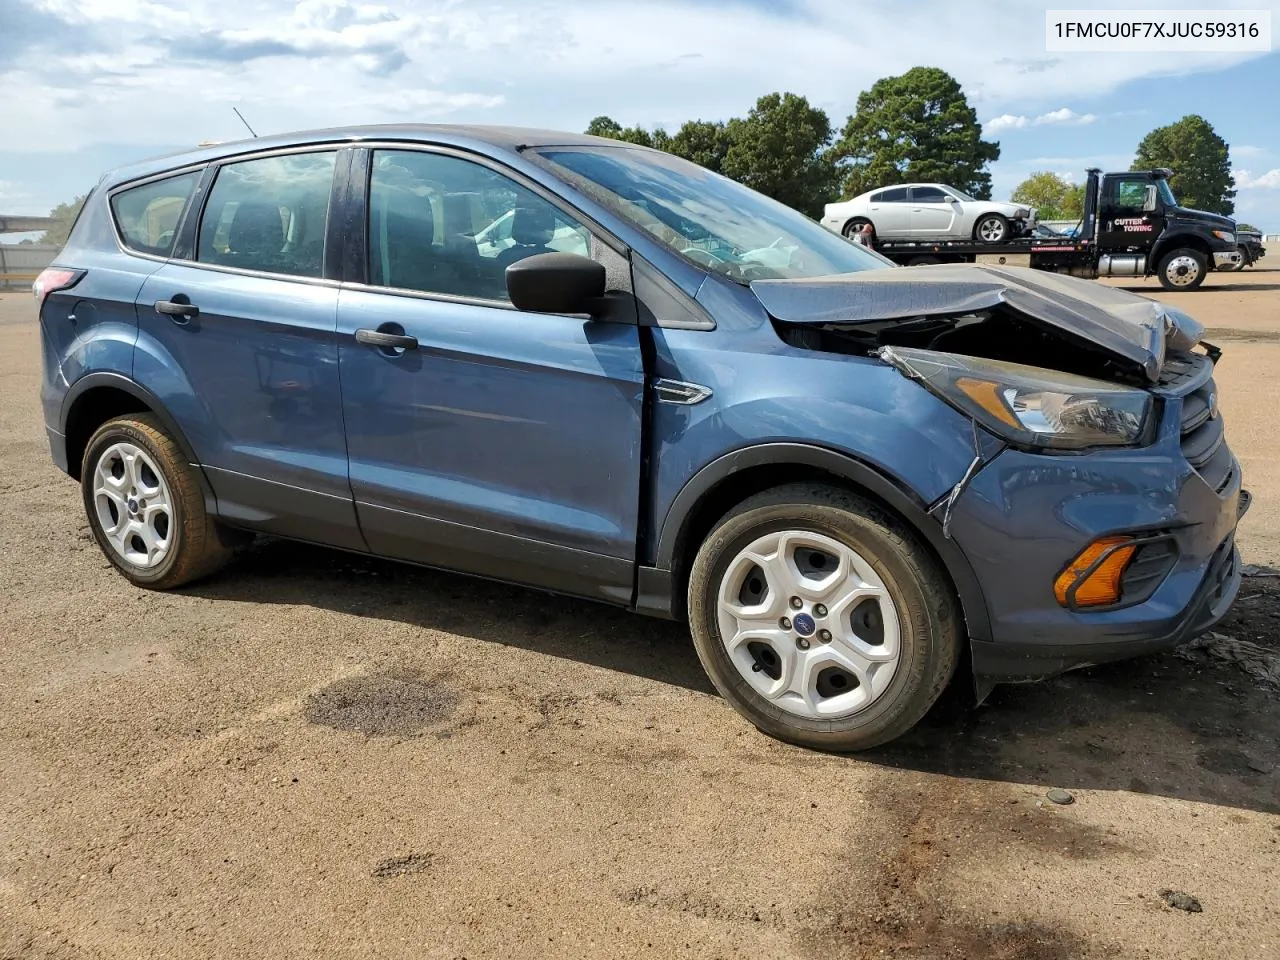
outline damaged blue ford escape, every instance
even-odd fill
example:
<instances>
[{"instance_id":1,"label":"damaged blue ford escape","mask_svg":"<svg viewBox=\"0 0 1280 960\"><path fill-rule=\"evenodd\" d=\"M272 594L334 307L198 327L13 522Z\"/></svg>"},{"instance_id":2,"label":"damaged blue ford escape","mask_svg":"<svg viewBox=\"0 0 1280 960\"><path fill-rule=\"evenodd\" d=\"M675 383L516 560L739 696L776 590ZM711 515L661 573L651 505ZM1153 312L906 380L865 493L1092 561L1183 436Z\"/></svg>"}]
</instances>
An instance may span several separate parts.
<instances>
[{"instance_id":1,"label":"damaged blue ford escape","mask_svg":"<svg viewBox=\"0 0 1280 960\"><path fill-rule=\"evenodd\" d=\"M164 590L213 573L250 534L264 533L542 588L688 622L701 661L723 697L769 735L838 751L874 747L912 728L952 678L966 648L979 690L1171 646L1221 619L1240 585L1234 530L1249 501L1218 412L1213 349L1181 311L1089 281L1013 268L954 265L900 268L745 187L661 152L589 137L507 128L388 126L331 130L218 145L111 172L94 188L61 254L35 285L43 344L43 405L53 460L81 485L90 526L105 555L133 584Z\"/></svg>"}]
</instances>

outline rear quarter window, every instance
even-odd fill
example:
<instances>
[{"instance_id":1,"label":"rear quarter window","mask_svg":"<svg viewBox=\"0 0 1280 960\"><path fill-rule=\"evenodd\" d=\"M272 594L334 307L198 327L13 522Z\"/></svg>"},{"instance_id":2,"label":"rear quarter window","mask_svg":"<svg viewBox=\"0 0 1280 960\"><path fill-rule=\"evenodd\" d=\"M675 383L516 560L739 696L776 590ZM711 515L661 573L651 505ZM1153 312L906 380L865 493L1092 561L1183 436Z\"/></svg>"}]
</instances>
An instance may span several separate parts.
<instances>
[{"instance_id":1,"label":"rear quarter window","mask_svg":"<svg viewBox=\"0 0 1280 960\"><path fill-rule=\"evenodd\" d=\"M169 256L173 248L178 222L199 177L199 171L192 171L117 192L111 199L112 213L125 246L138 252L159 256Z\"/></svg>"}]
</instances>

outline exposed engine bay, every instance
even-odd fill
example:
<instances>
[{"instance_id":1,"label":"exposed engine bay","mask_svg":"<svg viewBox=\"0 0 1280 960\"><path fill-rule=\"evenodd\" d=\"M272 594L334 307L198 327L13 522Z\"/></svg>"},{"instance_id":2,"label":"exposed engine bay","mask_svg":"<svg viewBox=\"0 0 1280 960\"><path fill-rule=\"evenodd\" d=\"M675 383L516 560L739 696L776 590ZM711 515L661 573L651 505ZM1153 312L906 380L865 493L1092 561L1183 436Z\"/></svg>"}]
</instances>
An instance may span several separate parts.
<instances>
[{"instance_id":1,"label":"exposed engine bay","mask_svg":"<svg viewBox=\"0 0 1280 960\"><path fill-rule=\"evenodd\" d=\"M1000 308L955 316L933 316L859 323L796 324L774 320L774 326L783 341L798 348L861 356L874 356L885 346L911 347L1057 370L1098 379L1143 385L1147 379L1130 365L1099 349L1094 345L1048 327L1028 324L1009 308Z\"/></svg>"}]
</instances>

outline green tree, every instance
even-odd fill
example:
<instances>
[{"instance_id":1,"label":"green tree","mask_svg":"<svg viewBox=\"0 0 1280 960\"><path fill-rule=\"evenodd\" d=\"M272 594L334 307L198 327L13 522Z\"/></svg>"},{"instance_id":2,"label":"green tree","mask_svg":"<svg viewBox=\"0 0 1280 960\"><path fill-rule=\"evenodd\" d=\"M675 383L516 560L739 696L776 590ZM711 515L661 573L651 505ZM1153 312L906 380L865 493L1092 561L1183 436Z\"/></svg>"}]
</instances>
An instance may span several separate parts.
<instances>
[{"instance_id":1,"label":"green tree","mask_svg":"<svg viewBox=\"0 0 1280 960\"><path fill-rule=\"evenodd\" d=\"M71 228L77 216L87 197L87 193L76 197L70 201L59 204L50 211L49 216L57 222L39 238L38 243L57 246L61 247L66 241Z\"/></svg>"},{"instance_id":2,"label":"green tree","mask_svg":"<svg viewBox=\"0 0 1280 960\"><path fill-rule=\"evenodd\" d=\"M593 119L586 129L585 134L614 139L648 147L657 147L661 149L671 138L660 128L652 133L640 127L624 128L610 117L601 115Z\"/></svg>"},{"instance_id":3,"label":"green tree","mask_svg":"<svg viewBox=\"0 0 1280 960\"><path fill-rule=\"evenodd\" d=\"M1181 205L1224 215L1233 214L1236 191L1229 158L1229 146L1204 118L1194 114L1185 116L1177 122L1151 131L1139 144L1136 158L1131 169L1138 170L1167 167L1175 171L1169 183Z\"/></svg>"},{"instance_id":4,"label":"green tree","mask_svg":"<svg viewBox=\"0 0 1280 960\"><path fill-rule=\"evenodd\" d=\"M790 93L773 93L759 99L746 118L730 120L724 127L728 146L722 161L721 173L812 217L820 216L824 203L831 201L835 182L834 167L825 151L832 137L831 124L825 112L810 105L806 98Z\"/></svg>"},{"instance_id":5,"label":"green tree","mask_svg":"<svg viewBox=\"0 0 1280 960\"><path fill-rule=\"evenodd\" d=\"M697 120L685 122L672 138L668 148L670 152L715 172L722 172L724 159L729 149L730 143L728 132L724 123Z\"/></svg>"},{"instance_id":6,"label":"green tree","mask_svg":"<svg viewBox=\"0 0 1280 960\"><path fill-rule=\"evenodd\" d=\"M1037 208L1039 220L1052 220L1065 219L1067 215L1063 212L1066 199L1073 187L1070 183L1056 174L1048 171L1038 171L1033 173L1014 190L1011 198L1013 202L1024 204Z\"/></svg>"},{"instance_id":7,"label":"green tree","mask_svg":"<svg viewBox=\"0 0 1280 960\"><path fill-rule=\"evenodd\" d=\"M1083 215L1084 207L1085 187L1082 183L1070 187L1061 204L1061 219L1068 219L1079 220Z\"/></svg>"},{"instance_id":8,"label":"green tree","mask_svg":"<svg viewBox=\"0 0 1280 960\"><path fill-rule=\"evenodd\" d=\"M982 140L981 127L958 82L942 69L931 67L916 67L899 76L883 78L859 96L856 113L849 118L833 153L842 165L844 196L853 196L870 189L904 181L929 181L947 183L984 200L991 196L991 178L986 166L1000 157L999 142Z\"/></svg>"},{"instance_id":9,"label":"green tree","mask_svg":"<svg viewBox=\"0 0 1280 960\"><path fill-rule=\"evenodd\" d=\"M1236 230L1240 231L1261 232L1253 224L1237 222Z\"/></svg>"}]
</instances>

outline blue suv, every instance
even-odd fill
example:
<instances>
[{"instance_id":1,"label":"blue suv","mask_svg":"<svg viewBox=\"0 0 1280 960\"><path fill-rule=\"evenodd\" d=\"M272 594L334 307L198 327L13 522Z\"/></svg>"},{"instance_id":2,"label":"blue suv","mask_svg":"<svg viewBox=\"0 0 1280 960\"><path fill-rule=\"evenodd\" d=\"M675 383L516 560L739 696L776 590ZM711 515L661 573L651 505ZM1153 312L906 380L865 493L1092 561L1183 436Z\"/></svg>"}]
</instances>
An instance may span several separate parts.
<instances>
[{"instance_id":1,"label":"blue suv","mask_svg":"<svg viewBox=\"0 0 1280 960\"><path fill-rule=\"evenodd\" d=\"M36 283L43 345L43 404L53 460L81 485L90 526L105 555L134 585L169 589L214 572L257 532L518 583L688 621L700 659L721 694L764 732L795 743L839 751L872 747L904 733L926 713L966 655L979 691L1176 644L1222 618L1240 585L1234 530L1249 501L1217 411L1213 349L1194 320L1174 309L1084 280L1014 268L950 265L900 268L743 186L665 153L579 135L508 128L388 126L330 130L217 145L112 172L95 187L57 261Z\"/></svg>"}]
</instances>

